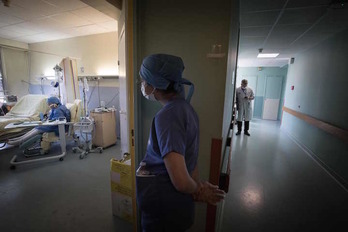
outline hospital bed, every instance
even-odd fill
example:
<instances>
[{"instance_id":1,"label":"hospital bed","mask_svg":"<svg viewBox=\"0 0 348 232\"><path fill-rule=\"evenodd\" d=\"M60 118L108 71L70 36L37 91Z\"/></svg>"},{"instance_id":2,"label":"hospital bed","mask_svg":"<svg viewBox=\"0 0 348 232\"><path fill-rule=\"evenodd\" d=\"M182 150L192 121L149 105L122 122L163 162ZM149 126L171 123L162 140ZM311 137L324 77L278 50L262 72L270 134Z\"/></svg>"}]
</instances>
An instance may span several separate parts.
<instances>
[{"instance_id":1,"label":"hospital bed","mask_svg":"<svg viewBox=\"0 0 348 232\"><path fill-rule=\"evenodd\" d=\"M64 117L63 120L58 120L51 122L43 122L45 123L35 121L27 122L16 125L13 123L8 124L5 128L7 129L18 128L23 128L30 127L31 130L35 126L58 126L59 131L59 135L57 137L54 132L46 132L42 134L36 136L41 137L37 140L42 146L46 146L54 142L60 142L61 154L51 156L39 153L36 156L33 160L31 155L29 158L30 159L18 161L17 159L17 155L14 155L10 162L11 166L11 169L13 169L18 165L50 160L58 159L62 162L67 152L66 149L66 138L69 137L73 139L78 143L78 138L75 137L74 126L73 128L74 123L78 122L81 116L82 108L81 104L81 100L77 99L72 103L67 103L66 106L69 110L71 114L71 121L67 123ZM65 130L66 125L68 125L68 131Z\"/></svg>"},{"instance_id":2,"label":"hospital bed","mask_svg":"<svg viewBox=\"0 0 348 232\"><path fill-rule=\"evenodd\" d=\"M40 120L39 114L48 112L49 108L47 104L47 96L41 95L34 95L30 94L22 97L12 109L4 116L0 116L0 147L4 146L7 140L11 138L17 137L27 132L30 128L23 127L19 128L5 129L5 127L11 123L15 123L31 121L36 121Z\"/></svg>"}]
</instances>

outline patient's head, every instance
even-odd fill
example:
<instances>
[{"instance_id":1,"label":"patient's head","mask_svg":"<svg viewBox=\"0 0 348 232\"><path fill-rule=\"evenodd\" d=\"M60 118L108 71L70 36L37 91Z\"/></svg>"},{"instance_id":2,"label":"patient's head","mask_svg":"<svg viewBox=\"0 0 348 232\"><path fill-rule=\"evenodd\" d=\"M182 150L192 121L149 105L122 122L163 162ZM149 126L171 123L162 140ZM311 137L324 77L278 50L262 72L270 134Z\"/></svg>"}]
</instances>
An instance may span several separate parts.
<instances>
[{"instance_id":1,"label":"patient's head","mask_svg":"<svg viewBox=\"0 0 348 232\"><path fill-rule=\"evenodd\" d=\"M61 105L61 104L60 100L56 97L51 97L47 99L47 103L51 109L56 108L60 105Z\"/></svg>"}]
</instances>

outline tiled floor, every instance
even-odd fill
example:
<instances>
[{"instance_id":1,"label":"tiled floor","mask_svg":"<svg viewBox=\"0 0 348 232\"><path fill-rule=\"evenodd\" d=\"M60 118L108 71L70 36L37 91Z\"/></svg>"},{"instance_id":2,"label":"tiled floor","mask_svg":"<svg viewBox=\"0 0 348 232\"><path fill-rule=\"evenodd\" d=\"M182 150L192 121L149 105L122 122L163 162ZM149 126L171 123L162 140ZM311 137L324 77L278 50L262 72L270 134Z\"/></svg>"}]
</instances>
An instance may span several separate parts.
<instances>
[{"instance_id":1,"label":"tiled floor","mask_svg":"<svg viewBox=\"0 0 348 232\"><path fill-rule=\"evenodd\" d=\"M243 135L233 136L232 143L233 153L231 163L230 187L224 205L224 209L221 232L256 232L265 231L269 232L278 231L284 232L313 231L346 231L348 219L348 193L332 179L329 175L289 138L287 134L279 128L279 123L274 121L254 120L251 124L250 137Z\"/></svg>"},{"instance_id":2,"label":"tiled floor","mask_svg":"<svg viewBox=\"0 0 348 232\"><path fill-rule=\"evenodd\" d=\"M280 129L278 122L255 120L251 124L251 138L244 135L233 136L230 189L225 200L221 231L226 232L258 232L265 231L269 232L326 231L347 231L338 227L343 225L345 229L348 218L348 193L340 186ZM107 149L101 154L90 154L86 159L80 160L77 154L69 153L63 162L56 161L40 164L20 166L15 170L9 170L9 161L18 150L14 149L0 150L0 231L12 232L23 231L48 231L52 232L79 231L87 232L96 231L116 231L125 232L132 231L132 225L112 216L111 207L109 173L109 162L111 158L119 155L119 145Z\"/></svg>"},{"instance_id":3,"label":"tiled floor","mask_svg":"<svg viewBox=\"0 0 348 232\"><path fill-rule=\"evenodd\" d=\"M119 156L120 150L119 151L120 144L104 150L103 154L95 153L89 154L87 158L80 160L78 154L73 154L68 147L68 154L62 162L57 160L39 164L18 166L15 170L9 170L10 165L9 162L14 153L19 153L18 149L8 149L0 151L0 231L5 232L17 232L21 231L32 232L79 232L120 231L125 232L132 231L132 225L113 216L111 208L110 175L110 159Z\"/></svg>"}]
</instances>

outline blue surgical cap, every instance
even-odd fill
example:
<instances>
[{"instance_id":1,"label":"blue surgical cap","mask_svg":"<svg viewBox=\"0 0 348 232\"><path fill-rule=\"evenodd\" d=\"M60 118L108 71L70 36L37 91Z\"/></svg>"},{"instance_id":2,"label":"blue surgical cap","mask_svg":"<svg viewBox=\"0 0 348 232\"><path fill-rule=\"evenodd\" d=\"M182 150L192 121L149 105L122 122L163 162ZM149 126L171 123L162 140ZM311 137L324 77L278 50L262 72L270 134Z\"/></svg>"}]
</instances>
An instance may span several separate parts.
<instances>
[{"instance_id":1,"label":"blue surgical cap","mask_svg":"<svg viewBox=\"0 0 348 232\"><path fill-rule=\"evenodd\" d=\"M142 63L139 74L145 81L157 89L166 90L171 83L173 83L174 89L176 92L180 93L184 91L182 84L190 85L191 87L188 95L186 100L189 101L193 93L194 87L192 83L181 76L185 67L183 62L181 58L176 56L165 54L154 54L149 56L145 57Z\"/></svg>"},{"instance_id":2,"label":"blue surgical cap","mask_svg":"<svg viewBox=\"0 0 348 232\"><path fill-rule=\"evenodd\" d=\"M48 105L54 104L61 105L61 104L60 100L56 97L49 97L47 100Z\"/></svg>"}]
</instances>

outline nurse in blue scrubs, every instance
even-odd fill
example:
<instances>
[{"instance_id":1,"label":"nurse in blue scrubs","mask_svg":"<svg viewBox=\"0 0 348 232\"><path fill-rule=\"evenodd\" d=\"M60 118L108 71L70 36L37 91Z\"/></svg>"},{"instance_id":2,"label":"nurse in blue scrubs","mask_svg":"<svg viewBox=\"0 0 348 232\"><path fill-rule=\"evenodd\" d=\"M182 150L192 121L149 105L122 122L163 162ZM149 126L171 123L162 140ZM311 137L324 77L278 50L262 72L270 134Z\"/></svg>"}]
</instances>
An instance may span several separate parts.
<instances>
[{"instance_id":1,"label":"nurse in blue scrubs","mask_svg":"<svg viewBox=\"0 0 348 232\"><path fill-rule=\"evenodd\" d=\"M215 204L223 199L225 193L216 186L199 180L197 163L199 143L199 122L197 114L189 102L194 90L192 83L181 76L185 65L180 57L164 54L153 54L144 59L140 69L141 85L142 94L146 99L160 102L163 107L153 118L146 154L139 166L136 177L137 185L137 201L141 212L142 228L144 232L173 231L177 232L185 231L191 227L194 221L194 200ZM184 96L184 85L190 86L186 100Z\"/></svg>"},{"instance_id":2,"label":"nurse in blue scrubs","mask_svg":"<svg viewBox=\"0 0 348 232\"><path fill-rule=\"evenodd\" d=\"M47 103L51 110L48 120L51 121L57 120L60 118L65 118L67 122L70 122L71 116L70 112L66 107L65 105L61 104L60 100L56 97L51 97L47 99ZM8 144L16 146L20 144L38 134L46 132L54 132L57 136L59 135L58 126L38 126L31 130L25 134L19 137L8 140Z\"/></svg>"}]
</instances>

